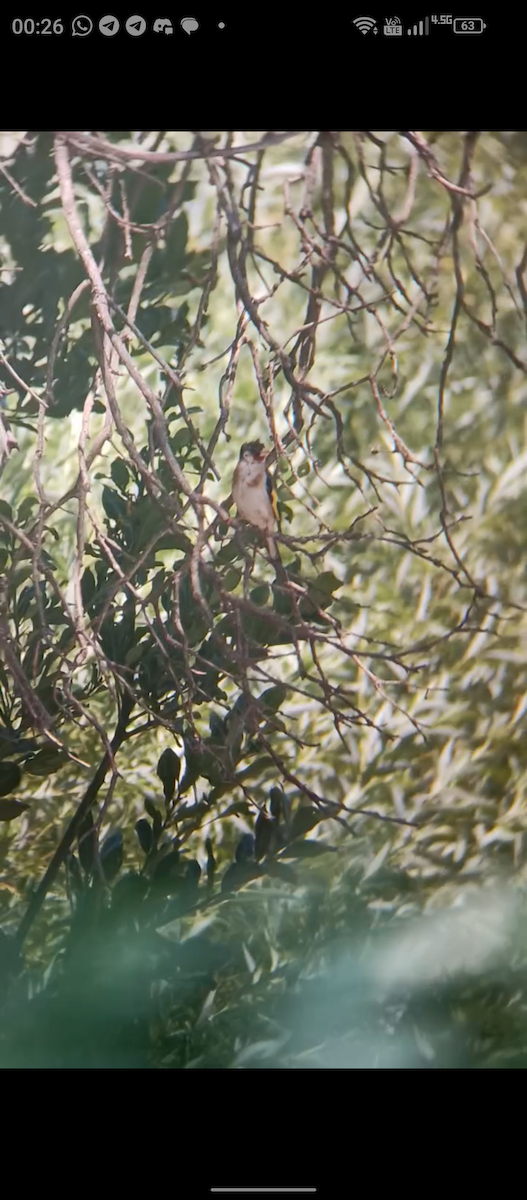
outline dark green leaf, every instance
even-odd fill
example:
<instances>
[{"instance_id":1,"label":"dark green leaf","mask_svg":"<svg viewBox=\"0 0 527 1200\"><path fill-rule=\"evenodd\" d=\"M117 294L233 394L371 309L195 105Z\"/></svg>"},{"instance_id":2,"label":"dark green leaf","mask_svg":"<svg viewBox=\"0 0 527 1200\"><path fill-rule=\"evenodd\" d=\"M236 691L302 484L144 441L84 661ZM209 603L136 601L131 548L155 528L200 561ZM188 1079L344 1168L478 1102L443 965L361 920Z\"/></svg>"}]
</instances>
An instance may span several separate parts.
<instances>
[{"instance_id":1,"label":"dark green leaf","mask_svg":"<svg viewBox=\"0 0 527 1200\"><path fill-rule=\"evenodd\" d=\"M280 858L314 858L329 852L336 852L337 848L326 844L320 841L298 839L288 844L285 849L281 852Z\"/></svg>"},{"instance_id":2,"label":"dark green leaf","mask_svg":"<svg viewBox=\"0 0 527 1200\"><path fill-rule=\"evenodd\" d=\"M320 821L324 819L324 814L319 811L316 807L307 805L301 805L294 814L291 823L290 835L292 842L316 826Z\"/></svg>"},{"instance_id":3,"label":"dark green leaf","mask_svg":"<svg viewBox=\"0 0 527 1200\"><path fill-rule=\"evenodd\" d=\"M251 591L250 596L251 602L263 608L268 602L271 593L269 585L263 584L256 587Z\"/></svg>"},{"instance_id":4,"label":"dark green leaf","mask_svg":"<svg viewBox=\"0 0 527 1200\"><path fill-rule=\"evenodd\" d=\"M178 888L182 881L184 876L184 863L181 859L179 849L175 848L162 855L155 865L153 871L153 878L156 886L160 887L164 894L169 894Z\"/></svg>"},{"instance_id":5,"label":"dark green leaf","mask_svg":"<svg viewBox=\"0 0 527 1200\"><path fill-rule=\"evenodd\" d=\"M273 817L280 819L283 807L284 794L281 788L277 787L270 788L269 796L270 800L270 810Z\"/></svg>"},{"instance_id":6,"label":"dark green leaf","mask_svg":"<svg viewBox=\"0 0 527 1200\"><path fill-rule=\"evenodd\" d=\"M276 824L275 819L267 817L265 813L260 812L255 823L255 848L254 852L256 860L259 861L268 853L271 847Z\"/></svg>"},{"instance_id":7,"label":"dark green leaf","mask_svg":"<svg viewBox=\"0 0 527 1200\"><path fill-rule=\"evenodd\" d=\"M286 699L287 693L287 689L284 685L277 684L263 692L259 699L260 704L266 709L275 712L279 709Z\"/></svg>"},{"instance_id":8,"label":"dark green leaf","mask_svg":"<svg viewBox=\"0 0 527 1200\"><path fill-rule=\"evenodd\" d=\"M177 780L179 779L181 763L179 758L169 746L160 756L157 766L157 773L162 782L165 800L168 804L173 799L175 792Z\"/></svg>"},{"instance_id":9,"label":"dark green leaf","mask_svg":"<svg viewBox=\"0 0 527 1200\"><path fill-rule=\"evenodd\" d=\"M100 847L100 860L106 881L111 882L118 873L121 867L123 859L123 838L121 830L115 830L110 832L104 840Z\"/></svg>"},{"instance_id":10,"label":"dark green leaf","mask_svg":"<svg viewBox=\"0 0 527 1200\"><path fill-rule=\"evenodd\" d=\"M75 855L70 852L67 858L66 863L68 874L69 883L72 891L77 898L81 897L84 893L84 883L79 863Z\"/></svg>"},{"instance_id":11,"label":"dark green leaf","mask_svg":"<svg viewBox=\"0 0 527 1200\"><path fill-rule=\"evenodd\" d=\"M184 258L188 235L188 219L185 212L181 212L170 224L166 236L166 247L167 257L172 269L183 262Z\"/></svg>"},{"instance_id":12,"label":"dark green leaf","mask_svg":"<svg viewBox=\"0 0 527 1200\"><path fill-rule=\"evenodd\" d=\"M23 525L28 518L30 518L35 507L38 507L38 501L35 497L27 496L22 502L18 510L18 523Z\"/></svg>"},{"instance_id":13,"label":"dark green leaf","mask_svg":"<svg viewBox=\"0 0 527 1200\"><path fill-rule=\"evenodd\" d=\"M279 879L286 883L294 885L298 884L298 878L293 868L281 861L277 861L273 859L268 859L262 865L261 870L268 876Z\"/></svg>"},{"instance_id":14,"label":"dark green leaf","mask_svg":"<svg viewBox=\"0 0 527 1200\"><path fill-rule=\"evenodd\" d=\"M4 761L0 763L0 796L8 795L11 792L19 785L22 777L22 773L20 767L16 763L9 761Z\"/></svg>"},{"instance_id":15,"label":"dark green leaf","mask_svg":"<svg viewBox=\"0 0 527 1200\"><path fill-rule=\"evenodd\" d=\"M28 774L40 777L45 777L58 771L68 760L67 754L53 747L45 747L34 756L26 761L25 768Z\"/></svg>"},{"instance_id":16,"label":"dark green leaf","mask_svg":"<svg viewBox=\"0 0 527 1200\"><path fill-rule=\"evenodd\" d=\"M269 767L274 766L274 761L268 754L255 759L247 768L236 773L235 778L235 782L246 782L248 779L257 778Z\"/></svg>"},{"instance_id":17,"label":"dark green leaf","mask_svg":"<svg viewBox=\"0 0 527 1200\"><path fill-rule=\"evenodd\" d=\"M241 837L236 848L235 857L237 863L245 863L254 857L255 851L255 836L251 833L244 833Z\"/></svg>"},{"instance_id":18,"label":"dark green leaf","mask_svg":"<svg viewBox=\"0 0 527 1200\"><path fill-rule=\"evenodd\" d=\"M175 453L187 446L193 445L193 435L191 430L186 425L177 430L175 434L170 437L170 443L172 448Z\"/></svg>"},{"instance_id":19,"label":"dark green leaf","mask_svg":"<svg viewBox=\"0 0 527 1200\"><path fill-rule=\"evenodd\" d=\"M242 573L239 569L231 568L227 570L223 579L223 586L226 591L231 592L235 590L240 581Z\"/></svg>"},{"instance_id":20,"label":"dark green leaf","mask_svg":"<svg viewBox=\"0 0 527 1200\"><path fill-rule=\"evenodd\" d=\"M86 873L90 874L93 868L96 857L98 845L98 835L94 823L91 809L87 814L79 827L78 836L78 853L81 864Z\"/></svg>"},{"instance_id":21,"label":"dark green leaf","mask_svg":"<svg viewBox=\"0 0 527 1200\"><path fill-rule=\"evenodd\" d=\"M179 788L179 795L182 797L197 780L200 774L201 764L201 759L199 751L199 744L196 739L184 738L185 760L185 772Z\"/></svg>"},{"instance_id":22,"label":"dark green leaf","mask_svg":"<svg viewBox=\"0 0 527 1200\"><path fill-rule=\"evenodd\" d=\"M233 862L227 869L222 879L221 890L222 894L228 893L241 887L251 880L258 878L261 874L262 869L251 862Z\"/></svg>"},{"instance_id":23,"label":"dark green leaf","mask_svg":"<svg viewBox=\"0 0 527 1200\"><path fill-rule=\"evenodd\" d=\"M120 490L120 491L125 492L128 486L130 478L130 474L127 466L123 460L119 458L113 460L111 467L111 476L113 481Z\"/></svg>"},{"instance_id":24,"label":"dark green leaf","mask_svg":"<svg viewBox=\"0 0 527 1200\"><path fill-rule=\"evenodd\" d=\"M205 846L207 853L206 871L207 879L207 886L209 893L212 891L216 866L216 861L213 852L213 847L211 839L207 838L205 842Z\"/></svg>"},{"instance_id":25,"label":"dark green leaf","mask_svg":"<svg viewBox=\"0 0 527 1200\"><path fill-rule=\"evenodd\" d=\"M111 896L112 904L112 912L122 918L125 914L131 918L137 913L145 896L148 886L147 880L137 872L128 872L119 879L113 887Z\"/></svg>"},{"instance_id":26,"label":"dark green leaf","mask_svg":"<svg viewBox=\"0 0 527 1200\"><path fill-rule=\"evenodd\" d=\"M317 576L315 581L313 581L317 589L321 591L332 595L337 590L343 586L343 581L339 579L330 571L324 571Z\"/></svg>"},{"instance_id":27,"label":"dark green leaf","mask_svg":"<svg viewBox=\"0 0 527 1200\"><path fill-rule=\"evenodd\" d=\"M125 517L127 512L126 503L118 494L116 491L108 487L103 487L102 501L105 512L108 518L118 523Z\"/></svg>"},{"instance_id":28,"label":"dark green leaf","mask_svg":"<svg viewBox=\"0 0 527 1200\"><path fill-rule=\"evenodd\" d=\"M209 726L211 734L211 740L221 744L223 744L225 740L225 727L224 720L215 712L212 709L209 715Z\"/></svg>"},{"instance_id":29,"label":"dark green leaf","mask_svg":"<svg viewBox=\"0 0 527 1200\"><path fill-rule=\"evenodd\" d=\"M153 824L153 831L154 841L157 841L163 825L162 817L159 811L153 802L148 797L144 799L144 804L145 810L152 820Z\"/></svg>"},{"instance_id":30,"label":"dark green leaf","mask_svg":"<svg viewBox=\"0 0 527 1200\"><path fill-rule=\"evenodd\" d=\"M0 799L0 821L4 822L8 822L18 817L29 808L29 805L25 803L11 799Z\"/></svg>"},{"instance_id":31,"label":"dark green leaf","mask_svg":"<svg viewBox=\"0 0 527 1200\"><path fill-rule=\"evenodd\" d=\"M154 844L154 838L153 829L149 822L146 818L140 818L135 825L135 829L141 848L145 854L149 854Z\"/></svg>"}]
</instances>

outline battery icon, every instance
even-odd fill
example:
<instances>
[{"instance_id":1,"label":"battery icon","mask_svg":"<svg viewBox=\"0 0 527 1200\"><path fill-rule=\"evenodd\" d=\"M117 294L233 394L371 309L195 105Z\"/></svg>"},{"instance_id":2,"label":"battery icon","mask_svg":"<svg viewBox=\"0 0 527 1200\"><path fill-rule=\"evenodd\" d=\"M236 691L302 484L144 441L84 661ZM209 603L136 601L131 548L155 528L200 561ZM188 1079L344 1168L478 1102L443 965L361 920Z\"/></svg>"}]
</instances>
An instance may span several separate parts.
<instances>
[{"instance_id":1,"label":"battery icon","mask_svg":"<svg viewBox=\"0 0 527 1200\"><path fill-rule=\"evenodd\" d=\"M478 17L466 18L461 17L453 19L453 30L455 34L481 34L487 27L483 19Z\"/></svg>"}]
</instances>

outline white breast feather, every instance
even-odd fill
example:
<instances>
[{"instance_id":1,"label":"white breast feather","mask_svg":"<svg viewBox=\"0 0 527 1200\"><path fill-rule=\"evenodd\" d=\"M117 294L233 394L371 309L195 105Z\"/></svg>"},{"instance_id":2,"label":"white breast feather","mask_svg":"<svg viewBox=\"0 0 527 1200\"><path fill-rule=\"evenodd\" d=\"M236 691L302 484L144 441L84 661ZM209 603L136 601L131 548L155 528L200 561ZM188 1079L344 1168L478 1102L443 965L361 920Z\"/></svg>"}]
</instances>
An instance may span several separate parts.
<instances>
[{"instance_id":1,"label":"white breast feather","mask_svg":"<svg viewBox=\"0 0 527 1200\"><path fill-rule=\"evenodd\" d=\"M248 463L242 460L238 466L237 479L233 486L233 497L239 516L263 531L268 533L275 529L275 519L272 506L267 490L265 464L255 463Z\"/></svg>"}]
</instances>

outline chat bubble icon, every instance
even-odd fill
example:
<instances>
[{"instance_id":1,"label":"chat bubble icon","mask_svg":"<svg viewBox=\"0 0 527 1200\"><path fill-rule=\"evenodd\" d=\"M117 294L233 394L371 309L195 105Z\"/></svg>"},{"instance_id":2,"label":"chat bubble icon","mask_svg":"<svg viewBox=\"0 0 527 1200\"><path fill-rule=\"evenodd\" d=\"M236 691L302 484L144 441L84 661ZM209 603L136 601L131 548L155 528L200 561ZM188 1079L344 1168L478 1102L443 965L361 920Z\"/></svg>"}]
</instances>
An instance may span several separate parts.
<instances>
[{"instance_id":1,"label":"chat bubble icon","mask_svg":"<svg viewBox=\"0 0 527 1200\"><path fill-rule=\"evenodd\" d=\"M198 30L199 26L199 22L193 17L186 17L181 20L180 24L182 28L186 33L190 35L194 31Z\"/></svg>"},{"instance_id":2,"label":"chat bubble icon","mask_svg":"<svg viewBox=\"0 0 527 1200\"><path fill-rule=\"evenodd\" d=\"M79 15L74 18L72 22L72 36L86 36L92 32L93 26L93 22L89 16L83 15Z\"/></svg>"}]
</instances>

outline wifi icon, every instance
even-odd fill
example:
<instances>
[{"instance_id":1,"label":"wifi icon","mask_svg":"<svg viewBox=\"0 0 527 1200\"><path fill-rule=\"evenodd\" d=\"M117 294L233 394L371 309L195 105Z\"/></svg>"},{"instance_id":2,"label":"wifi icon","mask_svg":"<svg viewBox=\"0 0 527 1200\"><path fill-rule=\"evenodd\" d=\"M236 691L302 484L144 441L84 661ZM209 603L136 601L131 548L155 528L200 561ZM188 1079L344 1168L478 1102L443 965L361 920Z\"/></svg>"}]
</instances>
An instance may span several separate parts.
<instances>
[{"instance_id":1,"label":"wifi icon","mask_svg":"<svg viewBox=\"0 0 527 1200\"><path fill-rule=\"evenodd\" d=\"M373 29L374 33L378 32L374 18L368 17L359 17L353 20L353 24L358 28L361 33L365 35Z\"/></svg>"}]
</instances>

